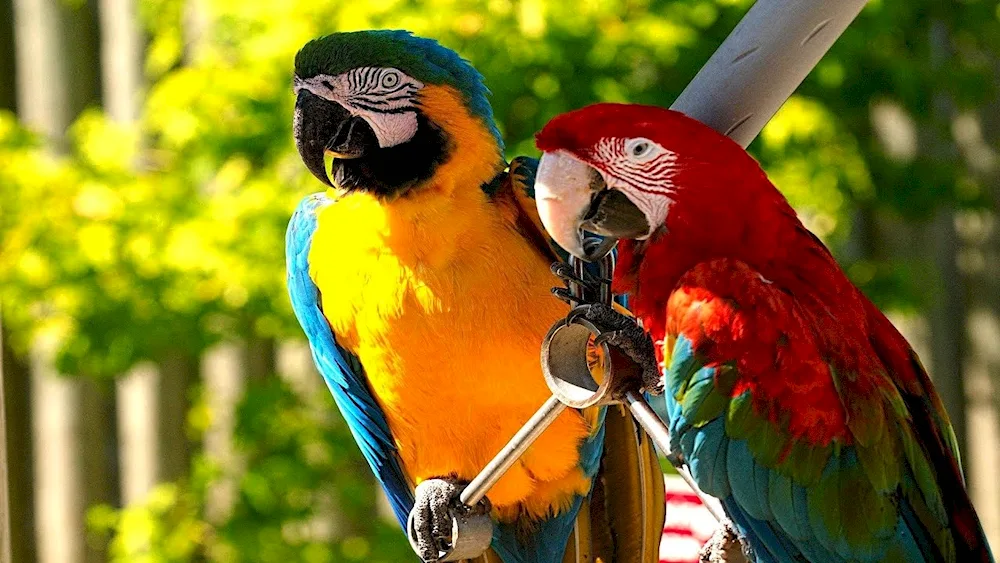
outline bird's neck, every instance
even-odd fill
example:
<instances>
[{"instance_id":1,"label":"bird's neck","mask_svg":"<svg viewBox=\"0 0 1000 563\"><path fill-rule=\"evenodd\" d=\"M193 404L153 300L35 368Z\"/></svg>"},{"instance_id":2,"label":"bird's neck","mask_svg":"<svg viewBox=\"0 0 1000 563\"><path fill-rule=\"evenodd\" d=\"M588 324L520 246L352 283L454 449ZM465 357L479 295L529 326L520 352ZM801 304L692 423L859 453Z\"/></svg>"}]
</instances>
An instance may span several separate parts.
<instances>
[{"instance_id":1,"label":"bird's neck","mask_svg":"<svg viewBox=\"0 0 1000 563\"><path fill-rule=\"evenodd\" d=\"M766 281L791 294L830 303L847 287L854 288L825 246L801 223L795 212L773 185L764 176L753 181L763 183L734 191L733 198L724 205L708 202L700 210L694 205L695 212L689 216L668 216L666 226L646 241L627 241L621 245L615 279L615 290L637 296L631 301L638 315L644 310L661 314L670 295L686 273L702 262L722 258L744 262L759 273Z\"/></svg>"},{"instance_id":2,"label":"bird's neck","mask_svg":"<svg viewBox=\"0 0 1000 563\"><path fill-rule=\"evenodd\" d=\"M474 167L467 161L461 165L444 165L429 182L401 196L389 199L365 192L344 193L330 189L330 196L338 202L334 212L343 237L351 239L353 245L366 248L377 248L381 254L390 254L402 263L414 266L434 267L458 258L466 248L484 244L479 238L489 236L492 218L488 198L480 186L492 178L504 163L495 158L487 165L485 160Z\"/></svg>"}]
</instances>

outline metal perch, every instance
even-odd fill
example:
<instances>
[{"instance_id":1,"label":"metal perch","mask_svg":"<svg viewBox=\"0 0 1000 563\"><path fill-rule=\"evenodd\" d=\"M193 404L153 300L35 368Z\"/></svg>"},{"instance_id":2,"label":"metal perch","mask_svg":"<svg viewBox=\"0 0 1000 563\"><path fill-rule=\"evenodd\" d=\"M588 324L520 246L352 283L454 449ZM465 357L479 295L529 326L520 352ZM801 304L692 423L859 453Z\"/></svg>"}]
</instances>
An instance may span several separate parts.
<instances>
[{"instance_id":1,"label":"metal perch","mask_svg":"<svg viewBox=\"0 0 1000 563\"><path fill-rule=\"evenodd\" d=\"M672 451L668 428L647 403L641 392L638 378L610 362L606 344L600 343L605 361L603 378L599 383L593 376L587 365L587 351L589 346L601 342L601 330L584 319L574 310L564 319L557 322L548 333L542 345L542 368L546 382L555 397L568 406L579 408L601 405L624 404L660 450L667 454L668 459L717 520L724 518L724 512L716 499L702 493L684 466L683 460L678 453Z\"/></svg>"},{"instance_id":2,"label":"metal perch","mask_svg":"<svg viewBox=\"0 0 1000 563\"><path fill-rule=\"evenodd\" d=\"M671 107L710 126L746 148L865 5L866 0L758 0ZM586 362L586 347L591 335L600 336L597 328L572 314L553 326L542 345L543 372L553 394L460 495L461 505L453 507L452 535L440 561L452 561L478 556L488 548L492 535L492 523L488 516L470 517L468 507L476 504L566 407L581 408L589 405L622 402L627 405L637 421L664 452L670 452L668 431L634 387L616 379L607 346L601 343L606 377L599 384L592 376ZM715 498L706 503L718 518L722 513ZM686 471L681 474L697 490ZM671 461L677 466L683 461L675 456Z\"/></svg>"}]
</instances>

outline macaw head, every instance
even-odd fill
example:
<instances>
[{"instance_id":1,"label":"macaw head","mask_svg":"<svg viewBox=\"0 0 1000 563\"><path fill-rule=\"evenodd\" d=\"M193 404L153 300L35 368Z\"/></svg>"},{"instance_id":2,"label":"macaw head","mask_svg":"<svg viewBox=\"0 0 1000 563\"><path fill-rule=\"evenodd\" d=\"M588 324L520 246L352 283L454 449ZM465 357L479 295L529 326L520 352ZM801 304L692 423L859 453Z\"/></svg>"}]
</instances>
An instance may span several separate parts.
<instances>
[{"instance_id":1,"label":"macaw head","mask_svg":"<svg viewBox=\"0 0 1000 563\"><path fill-rule=\"evenodd\" d=\"M335 33L310 41L296 54L294 84L296 96L293 129L297 149L309 170L323 183L346 191L362 191L389 199L432 182L450 162L448 174L487 182L501 163L502 143L494 122L482 76L456 53L429 39L416 37L404 30L372 30L355 32Z\"/></svg>"},{"instance_id":2,"label":"macaw head","mask_svg":"<svg viewBox=\"0 0 1000 563\"><path fill-rule=\"evenodd\" d=\"M736 143L705 125L678 112L653 106L605 103L593 105L555 117L536 135L536 145L543 151L535 181L536 202L544 226L559 245L580 258L589 259L582 246L583 229L610 238L644 240L671 229L684 232L691 237L711 238L720 233L740 230L733 221L725 222L729 214L753 214L752 207L741 207L741 200L753 195L753 190L737 190L754 177L766 178L751 157Z\"/></svg>"}]
</instances>

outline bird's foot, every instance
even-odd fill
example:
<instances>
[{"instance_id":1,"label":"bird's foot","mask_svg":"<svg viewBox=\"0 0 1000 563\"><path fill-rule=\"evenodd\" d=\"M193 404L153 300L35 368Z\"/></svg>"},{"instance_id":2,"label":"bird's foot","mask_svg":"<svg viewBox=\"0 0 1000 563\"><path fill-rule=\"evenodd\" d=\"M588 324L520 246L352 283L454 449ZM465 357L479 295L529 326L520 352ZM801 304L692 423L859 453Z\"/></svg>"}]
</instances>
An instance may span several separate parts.
<instances>
[{"instance_id":1,"label":"bird's foot","mask_svg":"<svg viewBox=\"0 0 1000 563\"><path fill-rule=\"evenodd\" d=\"M485 497L474 507L466 507L457 499L468 482L447 478L436 478L423 481L415 489L415 503L410 515L412 521L411 532L411 542L424 563L438 562L442 554L452 548L453 517L452 510L465 510L477 514L488 514L491 509L490 503Z\"/></svg>"},{"instance_id":2,"label":"bird's foot","mask_svg":"<svg viewBox=\"0 0 1000 563\"><path fill-rule=\"evenodd\" d=\"M571 288L575 285L583 288L584 294L599 295L603 286L610 285L611 280L598 278L584 269L582 278L577 276L573 266L564 262L555 262L550 266L551 272L561 279L566 286L552 288L552 295L572 306L577 306L586 302L575 294Z\"/></svg>"},{"instance_id":3,"label":"bird's foot","mask_svg":"<svg viewBox=\"0 0 1000 563\"><path fill-rule=\"evenodd\" d=\"M662 394L664 386L663 375L657 362L653 342L648 333L632 318L616 310L611 306L598 303L579 307L580 315L603 331L599 339L616 348L640 368L643 387L645 391L654 395Z\"/></svg>"},{"instance_id":4,"label":"bird's foot","mask_svg":"<svg viewBox=\"0 0 1000 563\"><path fill-rule=\"evenodd\" d=\"M721 525L699 552L699 562L704 563L748 563L751 559L747 556L744 546L732 524L728 520L724 520Z\"/></svg>"}]
</instances>

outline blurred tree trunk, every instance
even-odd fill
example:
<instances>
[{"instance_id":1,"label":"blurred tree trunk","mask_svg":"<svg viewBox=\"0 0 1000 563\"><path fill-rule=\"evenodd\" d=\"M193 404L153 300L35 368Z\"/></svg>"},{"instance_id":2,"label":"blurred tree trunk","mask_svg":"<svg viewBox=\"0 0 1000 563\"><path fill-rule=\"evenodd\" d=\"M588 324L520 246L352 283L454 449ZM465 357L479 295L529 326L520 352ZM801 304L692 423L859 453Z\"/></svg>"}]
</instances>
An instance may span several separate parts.
<instances>
[{"instance_id":1,"label":"blurred tree trunk","mask_svg":"<svg viewBox=\"0 0 1000 563\"><path fill-rule=\"evenodd\" d=\"M30 373L25 362L13 353L0 317L0 562L34 563L36 559L35 546L35 523L31 393ZM0 109L16 111L17 95L14 77L16 73L13 10L12 0L1 0L0 5L0 97Z\"/></svg>"},{"instance_id":2,"label":"blurred tree trunk","mask_svg":"<svg viewBox=\"0 0 1000 563\"><path fill-rule=\"evenodd\" d=\"M2 403L0 407L5 424L0 424L0 429L5 430L6 450L6 479L7 493L6 504L0 504L0 508L9 507L7 515L11 541L10 550L12 561L30 563L36 561L35 538L35 509L32 425L31 375L27 362L10 348L6 332L0 325L0 348L2 352L2 363L0 369L2 376Z\"/></svg>"},{"instance_id":3,"label":"blurred tree trunk","mask_svg":"<svg viewBox=\"0 0 1000 563\"><path fill-rule=\"evenodd\" d=\"M993 202L1000 202L1000 145L1000 56L993 54L991 66L994 86L997 93L992 102L988 104L980 114L985 142L990 146L997 148L992 152L993 158L991 163L989 189ZM986 275L992 290L985 293L989 304L989 310L994 327L1000 327L1000 294L997 290L1000 280L1000 221L995 205L991 213L992 223L986 266ZM988 368L992 383L993 413L995 423L1000 424L1000 354L997 348L996 339L992 339L981 348L988 359ZM1000 513L995 512L991 539L995 541L1000 535ZM990 468L994 473L998 465L994 464ZM1000 499L994 498L999 505Z\"/></svg>"},{"instance_id":4,"label":"blurred tree trunk","mask_svg":"<svg viewBox=\"0 0 1000 563\"><path fill-rule=\"evenodd\" d=\"M122 124L132 124L139 115L142 68L142 40L135 0L100 0L101 36L102 41L101 62L104 108L110 118Z\"/></svg>"},{"instance_id":5,"label":"blurred tree trunk","mask_svg":"<svg viewBox=\"0 0 1000 563\"><path fill-rule=\"evenodd\" d=\"M79 450L78 455L81 461L82 477L81 482L83 507L85 511L97 505L105 504L117 507L121 506L117 416L117 395L114 381L83 376L80 380L80 391ZM85 531L85 561L89 563L102 563L108 560L107 546L104 540L92 536Z\"/></svg>"},{"instance_id":6,"label":"blurred tree trunk","mask_svg":"<svg viewBox=\"0 0 1000 563\"><path fill-rule=\"evenodd\" d=\"M967 414L963 365L965 357L966 336L965 332L966 310L964 296L964 283L957 261L960 243L955 227L955 212L952 204L945 204L938 209L934 218L926 227L931 257L939 275L941 289L929 311L931 327L931 372L934 382L952 422L960 452L966 452L967 436ZM955 146L948 137L951 122L955 114L954 106L946 91L932 92L933 105L929 122L922 129L920 137L921 153L940 169L945 169L948 163L958 161ZM933 17L930 21L929 38L932 69L940 69L953 56L949 28L942 17ZM952 188L953 183L942 187Z\"/></svg>"},{"instance_id":7,"label":"blurred tree trunk","mask_svg":"<svg viewBox=\"0 0 1000 563\"><path fill-rule=\"evenodd\" d=\"M969 435L975 437L965 464L967 473L975 477L971 491L981 520L990 540L996 542L1000 536L1000 484L993 477L1000 461L1000 453L995 446L1000 435L1000 352L997 345L1000 340L1000 225L995 206L976 211L959 231L965 243L968 310L967 331L969 336L967 365L971 382L968 396L970 410ZM993 99L979 108L977 114L966 115L962 127L956 127L956 140L960 146L968 166L990 200L1000 203L1000 86L1000 58L992 54L991 77L995 88Z\"/></svg>"},{"instance_id":8,"label":"blurred tree trunk","mask_svg":"<svg viewBox=\"0 0 1000 563\"><path fill-rule=\"evenodd\" d=\"M140 110L143 44L135 0L98 0L101 32L101 77L104 111L111 120L126 126L134 125ZM119 406L118 419L124 432L120 432L122 504L143 498L157 478L155 462L150 463L155 457L156 431L151 419L141 405L151 406L155 401L155 377L148 371L137 370L116 382L119 402L128 397L137 404ZM144 464L136 460L147 460Z\"/></svg>"},{"instance_id":9,"label":"blurred tree trunk","mask_svg":"<svg viewBox=\"0 0 1000 563\"><path fill-rule=\"evenodd\" d=\"M99 46L96 0L69 3L58 0L14 0L18 115L26 124L45 135L54 151L65 150L68 145L66 134L68 128L82 109L99 104L101 96ZM43 541L85 545L84 561L106 561L106 546L86 542L85 511L91 504L102 503L118 505L119 493L116 425L114 421L115 395L114 388L94 381L76 381L78 408L71 414L76 420L78 455L82 457L79 466L80 478L72 481L80 484L81 489L60 500L62 512L71 512L75 499L82 499L84 513L75 515L71 528L62 532L81 535L77 539L46 537Z\"/></svg>"},{"instance_id":10,"label":"blurred tree trunk","mask_svg":"<svg viewBox=\"0 0 1000 563\"><path fill-rule=\"evenodd\" d=\"M9 499L7 448L7 433L5 395L5 378L11 375L0 361L0 563L11 563L11 530L10 525L12 508ZM6 340L3 336L2 318L0 318L0 351L6 351Z\"/></svg>"},{"instance_id":11,"label":"blurred tree trunk","mask_svg":"<svg viewBox=\"0 0 1000 563\"><path fill-rule=\"evenodd\" d=\"M58 0L14 0L17 81L18 115L25 123L46 135L56 148L65 149L67 128L84 108L99 104L101 95L98 27L96 0L88 0L78 3L69 3Z\"/></svg>"},{"instance_id":12,"label":"blurred tree trunk","mask_svg":"<svg viewBox=\"0 0 1000 563\"><path fill-rule=\"evenodd\" d=\"M964 295L964 281L956 260L960 250L960 242L955 229L955 216L953 207L949 205L939 210L927 228L932 256L941 284L928 316L931 324L931 363L929 367L935 386L950 417L958 443L959 449L963 454L967 452L967 411L964 372L963 368L966 344L965 331L966 311Z\"/></svg>"},{"instance_id":13,"label":"blurred tree trunk","mask_svg":"<svg viewBox=\"0 0 1000 563\"><path fill-rule=\"evenodd\" d=\"M248 382L258 382L274 375L276 368L276 343L274 339L261 337L252 333L247 337L242 348L242 369L244 376Z\"/></svg>"},{"instance_id":14,"label":"blurred tree trunk","mask_svg":"<svg viewBox=\"0 0 1000 563\"><path fill-rule=\"evenodd\" d=\"M190 389L198 381L200 372L200 358L185 351L178 350L170 353L159 364L159 386L157 394L158 412L157 434L158 438L158 455L157 482L174 481L185 478L189 473L193 448L187 432L187 416L191 406Z\"/></svg>"},{"instance_id":15,"label":"blurred tree trunk","mask_svg":"<svg viewBox=\"0 0 1000 563\"><path fill-rule=\"evenodd\" d=\"M851 232L844 248L844 259L849 263L871 260L877 257L884 258L886 250L880 248L877 256L877 249L880 240L878 236L875 212L870 204L866 202L855 202L851 215Z\"/></svg>"},{"instance_id":16,"label":"blurred tree trunk","mask_svg":"<svg viewBox=\"0 0 1000 563\"><path fill-rule=\"evenodd\" d=\"M17 94L15 81L16 71L16 62L14 35L13 6L12 0L0 0L0 109L16 111L16 102Z\"/></svg>"}]
</instances>

